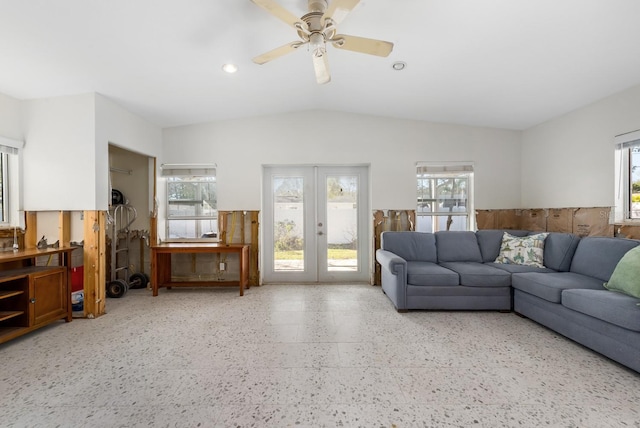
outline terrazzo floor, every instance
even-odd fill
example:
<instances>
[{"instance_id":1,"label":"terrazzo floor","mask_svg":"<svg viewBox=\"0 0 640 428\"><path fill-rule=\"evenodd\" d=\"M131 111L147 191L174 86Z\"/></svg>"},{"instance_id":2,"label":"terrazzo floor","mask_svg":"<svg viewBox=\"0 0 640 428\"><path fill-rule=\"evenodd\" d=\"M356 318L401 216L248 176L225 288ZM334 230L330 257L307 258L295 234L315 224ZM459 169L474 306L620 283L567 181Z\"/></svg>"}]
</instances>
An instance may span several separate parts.
<instances>
[{"instance_id":1,"label":"terrazzo floor","mask_svg":"<svg viewBox=\"0 0 640 428\"><path fill-rule=\"evenodd\" d=\"M161 290L155 299L149 290L131 290L124 298L107 300L107 315L94 320L77 319L68 324L58 323L0 346L0 427L284 427L288 426L331 427L640 427L640 375L515 314L491 312L423 312L397 313L379 287L364 285L268 285L249 289L242 298L233 288Z\"/></svg>"}]
</instances>

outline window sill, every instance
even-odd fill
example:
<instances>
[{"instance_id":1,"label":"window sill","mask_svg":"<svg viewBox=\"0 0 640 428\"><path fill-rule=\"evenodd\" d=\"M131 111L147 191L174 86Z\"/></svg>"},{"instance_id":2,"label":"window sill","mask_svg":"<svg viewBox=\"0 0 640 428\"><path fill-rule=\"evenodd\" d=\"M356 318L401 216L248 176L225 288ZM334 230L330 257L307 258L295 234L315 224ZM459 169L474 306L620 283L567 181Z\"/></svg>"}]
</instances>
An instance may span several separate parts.
<instances>
[{"instance_id":1,"label":"window sill","mask_svg":"<svg viewBox=\"0 0 640 428\"><path fill-rule=\"evenodd\" d=\"M615 222L614 225L617 226L640 226L640 219L636 220L627 220L620 222Z\"/></svg>"}]
</instances>

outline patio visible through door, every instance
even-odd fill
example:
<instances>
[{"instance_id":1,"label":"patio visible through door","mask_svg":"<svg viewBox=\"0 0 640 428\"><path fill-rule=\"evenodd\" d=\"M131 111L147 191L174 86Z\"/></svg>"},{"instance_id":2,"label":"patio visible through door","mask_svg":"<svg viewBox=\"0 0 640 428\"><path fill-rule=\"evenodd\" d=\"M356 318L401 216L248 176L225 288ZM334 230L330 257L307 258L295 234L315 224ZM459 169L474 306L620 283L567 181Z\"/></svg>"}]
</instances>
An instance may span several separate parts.
<instances>
[{"instance_id":1,"label":"patio visible through door","mask_svg":"<svg viewBox=\"0 0 640 428\"><path fill-rule=\"evenodd\" d=\"M263 228L264 232L263 261L263 281L268 282L364 282L369 281L368 208L368 166L270 166L264 168Z\"/></svg>"}]
</instances>

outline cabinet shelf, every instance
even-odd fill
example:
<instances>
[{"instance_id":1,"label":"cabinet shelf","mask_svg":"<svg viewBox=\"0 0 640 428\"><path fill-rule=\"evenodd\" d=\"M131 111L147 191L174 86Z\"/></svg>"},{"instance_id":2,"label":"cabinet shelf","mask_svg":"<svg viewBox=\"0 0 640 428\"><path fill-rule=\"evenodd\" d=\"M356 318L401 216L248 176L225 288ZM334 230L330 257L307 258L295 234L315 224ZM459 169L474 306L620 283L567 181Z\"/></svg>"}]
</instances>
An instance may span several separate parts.
<instances>
[{"instance_id":1,"label":"cabinet shelf","mask_svg":"<svg viewBox=\"0 0 640 428\"><path fill-rule=\"evenodd\" d=\"M20 290L0 290L0 300L3 299L19 295L24 294L24 291Z\"/></svg>"},{"instance_id":2,"label":"cabinet shelf","mask_svg":"<svg viewBox=\"0 0 640 428\"><path fill-rule=\"evenodd\" d=\"M0 271L0 283L6 283L25 278L27 278L28 274L27 269L23 268L22 269L18 269L10 271Z\"/></svg>"},{"instance_id":3,"label":"cabinet shelf","mask_svg":"<svg viewBox=\"0 0 640 428\"><path fill-rule=\"evenodd\" d=\"M24 314L24 311L0 311L0 321L4 321L13 318Z\"/></svg>"}]
</instances>

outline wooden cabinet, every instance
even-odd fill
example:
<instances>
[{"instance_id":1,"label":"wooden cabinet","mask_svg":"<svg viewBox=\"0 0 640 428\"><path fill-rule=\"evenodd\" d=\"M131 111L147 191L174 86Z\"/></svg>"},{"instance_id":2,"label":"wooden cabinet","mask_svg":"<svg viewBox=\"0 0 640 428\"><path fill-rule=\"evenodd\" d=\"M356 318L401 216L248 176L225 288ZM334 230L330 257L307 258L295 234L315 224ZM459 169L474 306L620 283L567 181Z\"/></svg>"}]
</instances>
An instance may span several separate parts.
<instances>
[{"instance_id":1,"label":"wooden cabinet","mask_svg":"<svg viewBox=\"0 0 640 428\"><path fill-rule=\"evenodd\" d=\"M61 319L68 322L72 320L71 301L71 293L68 269L71 252L74 248L58 248L60 249L28 250L8 253L0 253L0 344L7 341ZM58 265L48 266L37 266L37 259L46 255L49 262L56 253L58 257Z\"/></svg>"}]
</instances>

